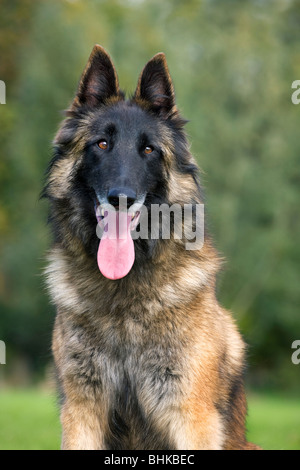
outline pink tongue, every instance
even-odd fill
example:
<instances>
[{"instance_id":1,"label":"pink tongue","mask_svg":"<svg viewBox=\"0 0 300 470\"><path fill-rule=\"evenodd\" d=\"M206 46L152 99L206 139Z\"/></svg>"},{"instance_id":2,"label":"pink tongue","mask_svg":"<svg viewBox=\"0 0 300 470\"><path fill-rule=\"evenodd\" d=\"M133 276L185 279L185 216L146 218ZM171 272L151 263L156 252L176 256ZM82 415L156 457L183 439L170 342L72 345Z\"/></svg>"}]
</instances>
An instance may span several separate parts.
<instances>
[{"instance_id":1,"label":"pink tongue","mask_svg":"<svg viewBox=\"0 0 300 470\"><path fill-rule=\"evenodd\" d=\"M113 280L121 279L127 275L133 266L135 258L134 243L131 236L130 229L131 216L130 216L125 212L119 212L109 211L104 220L105 225L105 229L100 242L97 259L99 268L102 274L107 278Z\"/></svg>"}]
</instances>

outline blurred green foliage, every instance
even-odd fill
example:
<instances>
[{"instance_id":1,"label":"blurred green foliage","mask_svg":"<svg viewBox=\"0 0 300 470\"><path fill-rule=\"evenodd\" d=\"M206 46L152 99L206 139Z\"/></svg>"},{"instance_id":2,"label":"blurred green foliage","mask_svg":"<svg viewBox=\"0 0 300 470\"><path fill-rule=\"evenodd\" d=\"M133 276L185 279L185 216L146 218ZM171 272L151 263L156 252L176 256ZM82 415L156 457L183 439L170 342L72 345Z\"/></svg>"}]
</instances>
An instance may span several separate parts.
<instances>
[{"instance_id":1,"label":"blurred green foliage","mask_svg":"<svg viewBox=\"0 0 300 470\"><path fill-rule=\"evenodd\" d=\"M50 358L50 341L54 312L46 295L41 274L44 264L44 255L51 242L46 225L47 203L38 201L45 169L51 154L51 141L62 117L60 113L72 99L78 80L94 44L99 43L109 51L115 62L123 89L133 91L143 65L156 53L163 50L166 54L183 115L190 120L187 130L192 142L192 150L203 170L202 179L207 195L207 219L217 247L227 260L219 279L218 295L222 303L232 310L249 345L250 378L254 384L291 388L300 386L299 368L291 363L291 343L300 337L299 305L300 227L299 209L300 195L300 108L291 103L292 82L300 78L300 3L295 0L127 0L55 0L51 1L2 0L0 26L0 78L7 84L7 104L0 106L0 244L1 256L0 279L0 338L6 342L8 350L6 372L20 356L33 372L41 371Z\"/></svg>"}]
</instances>

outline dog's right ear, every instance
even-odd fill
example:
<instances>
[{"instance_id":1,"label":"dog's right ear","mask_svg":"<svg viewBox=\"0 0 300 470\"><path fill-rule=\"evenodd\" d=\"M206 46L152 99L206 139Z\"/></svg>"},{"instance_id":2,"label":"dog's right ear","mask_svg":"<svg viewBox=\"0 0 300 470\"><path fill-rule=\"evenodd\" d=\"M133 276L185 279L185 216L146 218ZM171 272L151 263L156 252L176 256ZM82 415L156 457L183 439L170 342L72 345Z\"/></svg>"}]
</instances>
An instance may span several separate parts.
<instances>
[{"instance_id":1,"label":"dog's right ear","mask_svg":"<svg viewBox=\"0 0 300 470\"><path fill-rule=\"evenodd\" d=\"M97 107L104 103L108 99L114 96L120 96L119 82L115 68L109 55L104 48L96 44L93 49L88 62L80 80L76 96L71 106L72 111L84 106L89 107Z\"/></svg>"}]
</instances>

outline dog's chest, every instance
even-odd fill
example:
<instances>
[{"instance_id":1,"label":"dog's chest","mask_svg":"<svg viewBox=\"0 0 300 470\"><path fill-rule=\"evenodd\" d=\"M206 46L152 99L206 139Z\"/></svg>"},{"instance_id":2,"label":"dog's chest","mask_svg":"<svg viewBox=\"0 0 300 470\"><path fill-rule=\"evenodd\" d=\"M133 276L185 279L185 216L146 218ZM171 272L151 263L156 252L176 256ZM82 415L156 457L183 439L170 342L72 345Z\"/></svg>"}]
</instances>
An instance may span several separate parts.
<instances>
[{"instance_id":1,"label":"dog's chest","mask_svg":"<svg viewBox=\"0 0 300 470\"><path fill-rule=\"evenodd\" d=\"M109 406L108 411L108 432L106 438L108 447L121 449L132 448L172 448L166 430L161 426L161 422L173 406L178 403L181 390L181 375L176 371L174 358L171 354L166 355L161 351L148 350L135 354L128 354L124 360L116 363L113 361L111 370L115 371L115 376L102 376L107 382L103 385Z\"/></svg>"},{"instance_id":2,"label":"dog's chest","mask_svg":"<svg viewBox=\"0 0 300 470\"><path fill-rule=\"evenodd\" d=\"M83 383L82 379L86 377L86 384L98 388L101 394L106 394L110 397L116 396L120 399L129 398L133 395L139 400L150 401L150 396L161 397L168 393L170 389L174 392L174 384L180 381L182 366L180 358L180 349L162 338L150 338L143 340L130 341L125 338L117 337L114 332L100 339L97 345L91 345L81 348L80 355L76 355L76 364L74 370L75 375L77 370L79 381Z\"/></svg>"},{"instance_id":3,"label":"dog's chest","mask_svg":"<svg viewBox=\"0 0 300 470\"><path fill-rule=\"evenodd\" d=\"M73 371L75 380L81 389L84 396L96 397L98 403L105 403L107 426L107 448L121 449L130 448L168 448L172 445L168 440L168 436L160 432L160 422L172 407L179 402L182 394L182 375L183 366L177 344L173 344L169 337L151 337L152 332L148 330L148 336L139 334L139 339L134 340L128 335L122 339L118 330L106 331L97 345L91 343L90 338L86 339L86 347L81 349L80 354L73 355ZM152 440L147 443L150 435ZM84 339L81 334L80 342Z\"/></svg>"}]
</instances>

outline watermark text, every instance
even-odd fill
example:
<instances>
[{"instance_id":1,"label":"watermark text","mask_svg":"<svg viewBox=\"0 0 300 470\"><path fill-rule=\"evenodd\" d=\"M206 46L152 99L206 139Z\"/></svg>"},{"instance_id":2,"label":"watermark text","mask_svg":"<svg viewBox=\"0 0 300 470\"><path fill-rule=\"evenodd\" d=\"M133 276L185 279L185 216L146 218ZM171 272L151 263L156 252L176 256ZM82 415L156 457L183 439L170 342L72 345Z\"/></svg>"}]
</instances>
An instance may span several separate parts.
<instances>
[{"instance_id":1,"label":"watermark text","mask_svg":"<svg viewBox=\"0 0 300 470\"><path fill-rule=\"evenodd\" d=\"M0 104L6 104L6 86L4 81L0 80Z\"/></svg>"},{"instance_id":2,"label":"watermark text","mask_svg":"<svg viewBox=\"0 0 300 470\"><path fill-rule=\"evenodd\" d=\"M6 346L4 342L5 341L0 341L0 365L5 365L6 363Z\"/></svg>"},{"instance_id":3,"label":"watermark text","mask_svg":"<svg viewBox=\"0 0 300 470\"><path fill-rule=\"evenodd\" d=\"M292 363L295 365L299 365L300 363L300 340L297 340L293 342L291 348L294 349L295 349L295 351L292 355Z\"/></svg>"},{"instance_id":4,"label":"watermark text","mask_svg":"<svg viewBox=\"0 0 300 470\"><path fill-rule=\"evenodd\" d=\"M300 80L297 80L292 83L292 89L293 89L297 90L293 92L291 99L293 104L295 105L299 105L300 103Z\"/></svg>"},{"instance_id":5,"label":"watermark text","mask_svg":"<svg viewBox=\"0 0 300 470\"><path fill-rule=\"evenodd\" d=\"M99 205L96 209L96 215L98 222L96 233L100 240L106 231L106 237L112 240L121 240L127 238L129 231L131 239L156 240L160 239L165 240L182 240L186 250L200 250L204 244L204 204L174 204L170 206L167 204L151 204L150 209L141 203L137 208L135 204L128 209L126 203L120 199L118 210L109 204Z\"/></svg>"}]
</instances>

